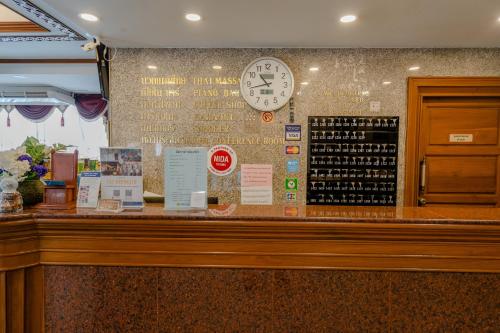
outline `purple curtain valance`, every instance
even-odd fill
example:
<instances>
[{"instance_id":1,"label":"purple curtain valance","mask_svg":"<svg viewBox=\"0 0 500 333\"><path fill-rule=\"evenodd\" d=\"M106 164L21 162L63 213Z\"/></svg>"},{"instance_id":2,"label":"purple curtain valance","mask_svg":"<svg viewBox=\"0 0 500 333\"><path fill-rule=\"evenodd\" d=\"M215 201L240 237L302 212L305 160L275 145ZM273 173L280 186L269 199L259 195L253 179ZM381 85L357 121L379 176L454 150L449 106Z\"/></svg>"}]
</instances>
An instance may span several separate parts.
<instances>
[{"instance_id":1,"label":"purple curtain valance","mask_svg":"<svg viewBox=\"0 0 500 333\"><path fill-rule=\"evenodd\" d=\"M24 117L33 121L38 122L45 120L47 118L54 108L54 106L50 105L16 105L15 107L20 114Z\"/></svg>"},{"instance_id":2,"label":"purple curtain valance","mask_svg":"<svg viewBox=\"0 0 500 333\"><path fill-rule=\"evenodd\" d=\"M75 103L76 107L81 117L87 120L93 120L97 118L105 113L107 109L107 101L99 94L74 94Z\"/></svg>"}]
</instances>

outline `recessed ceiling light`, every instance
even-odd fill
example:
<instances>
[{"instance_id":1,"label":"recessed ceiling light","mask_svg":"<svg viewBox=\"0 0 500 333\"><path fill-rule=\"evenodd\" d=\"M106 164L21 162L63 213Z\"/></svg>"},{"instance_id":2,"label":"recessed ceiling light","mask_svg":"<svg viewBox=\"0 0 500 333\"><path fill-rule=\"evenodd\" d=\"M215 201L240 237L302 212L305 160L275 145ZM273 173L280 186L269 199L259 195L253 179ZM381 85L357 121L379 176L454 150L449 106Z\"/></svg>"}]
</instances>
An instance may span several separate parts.
<instances>
[{"instance_id":1,"label":"recessed ceiling light","mask_svg":"<svg viewBox=\"0 0 500 333\"><path fill-rule=\"evenodd\" d=\"M218 65L215 65L211 67L214 68L212 69L218 70L222 69L222 66Z\"/></svg>"},{"instance_id":2,"label":"recessed ceiling light","mask_svg":"<svg viewBox=\"0 0 500 333\"><path fill-rule=\"evenodd\" d=\"M301 85L307 85L310 83L306 81L305 82L301 82Z\"/></svg>"},{"instance_id":3,"label":"recessed ceiling light","mask_svg":"<svg viewBox=\"0 0 500 333\"><path fill-rule=\"evenodd\" d=\"M309 70L313 72L319 71L319 67L310 67Z\"/></svg>"},{"instance_id":4,"label":"recessed ceiling light","mask_svg":"<svg viewBox=\"0 0 500 333\"><path fill-rule=\"evenodd\" d=\"M340 18L340 22L344 23L348 23L356 21L357 17L354 15L345 15Z\"/></svg>"},{"instance_id":5,"label":"recessed ceiling light","mask_svg":"<svg viewBox=\"0 0 500 333\"><path fill-rule=\"evenodd\" d=\"M157 66L153 65L148 65L147 68L151 70L156 70L157 68Z\"/></svg>"},{"instance_id":6,"label":"recessed ceiling light","mask_svg":"<svg viewBox=\"0 0 500 333\"><path fill-rule=\"evenodd\" d=\"M389 81L385 81L384 80L383 85L389 85L393 82Z\"/></svg>"},{"instance_id":7,"label":"recessed ceiling light","mask_svg":"<svg viewBox=\"0 0 500 333\"><path fill-rule=\"evenodd\" d=\"M190 21L199 21L201 20L201 16L199 14L193 13L189 13L185 15L185 18Z\"/></svg>"},{"instance_id":8,"label":"recessed ceiling light","mask_svg":"<svg viewBox=\"0 0 500 333\"><path fill-rule=\"evenodd\" d=\"M411 71L416 71L420 69L420 67L418 66L411 66L413 67L409 67L408 70Z\"/></svg>"},{"instance_id":9,"label":"recessed ceiling light","mask_svg":"<svg viewBox=\"0 0 500 333\"><path fill-rule=\"evenodd\" d=\"M500 22L500 17L496 20L499 22Z\"/></svg>"},{"instance_id":10,"label":"recessed ceiling light","mask_svg":"<svg viewBox=\"0 0 500 333\"><path fill-rule=\"evenodd\" d=\"M99 20L100 19L96 16L92 14L88 13L80 13L79 16L82 19L86 21L95 22Z\"/></svg>"}]
</instances>

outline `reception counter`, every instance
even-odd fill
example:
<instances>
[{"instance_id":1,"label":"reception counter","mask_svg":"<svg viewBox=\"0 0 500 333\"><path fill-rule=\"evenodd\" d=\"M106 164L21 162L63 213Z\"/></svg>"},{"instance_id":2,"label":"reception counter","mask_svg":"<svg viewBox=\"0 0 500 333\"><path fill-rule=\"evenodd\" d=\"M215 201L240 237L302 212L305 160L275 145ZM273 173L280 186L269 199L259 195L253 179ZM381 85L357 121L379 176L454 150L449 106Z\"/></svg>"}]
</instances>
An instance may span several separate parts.
<instances>
[{"instance_id":1,"label":"reception counter","mask_svg":"<svg viewBox=\"0 0 500 333\"><path fill-rule=\"evenodd\" d=\"M251 206L224 205L193 212L165 212L160 206L149 206L140 211L128 211L116 214L87 210L65 211L26 211L22 214L0 215L0 332L328 332L391 331L395 332L444 331L496 331L500 325L500 209L434 208L411 208Z\"/></svg>"}]
</instances>

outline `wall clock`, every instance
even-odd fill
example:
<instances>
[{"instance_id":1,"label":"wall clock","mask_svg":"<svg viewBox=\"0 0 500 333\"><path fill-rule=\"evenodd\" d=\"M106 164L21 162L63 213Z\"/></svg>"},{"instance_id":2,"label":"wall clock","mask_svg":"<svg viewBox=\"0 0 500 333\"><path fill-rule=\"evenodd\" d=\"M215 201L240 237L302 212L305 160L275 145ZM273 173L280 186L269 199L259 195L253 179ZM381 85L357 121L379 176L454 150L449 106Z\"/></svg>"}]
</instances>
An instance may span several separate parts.
<instances>
[{"instance_id":1,"label":"wall clock","mask_svg":"<svg viewBox=\"0 0 500 333\"><path fill-rule=\"evenodd\" d=\"M293 94L294 88L294 80L293 75L289 67L282 60L272 57L264 57L256 59L245 68L242 74L240 84L240 89L242 96L251 107L260 111L273 111L277 110L285 105Z\"/></svg>"}]
</instances>

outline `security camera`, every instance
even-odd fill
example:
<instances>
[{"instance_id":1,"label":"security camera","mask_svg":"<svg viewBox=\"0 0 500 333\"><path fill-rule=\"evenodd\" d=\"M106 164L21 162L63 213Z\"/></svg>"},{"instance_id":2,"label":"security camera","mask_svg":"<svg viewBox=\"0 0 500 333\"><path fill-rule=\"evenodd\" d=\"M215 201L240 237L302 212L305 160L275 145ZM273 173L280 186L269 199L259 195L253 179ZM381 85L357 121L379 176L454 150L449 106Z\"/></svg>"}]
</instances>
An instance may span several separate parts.
<instances>
[{"instance_id":1,"label":"security camera","mask_svg":"<svg viewBox=\"0 0 500 333\"><path fill-rule=\"evenodd\" d=\"M97 48L98 45L100 45L100 43L99 39L94 39L94 40L83 45L81 45L82 50L88 52Z\"/></svg>"}]
</instances>

